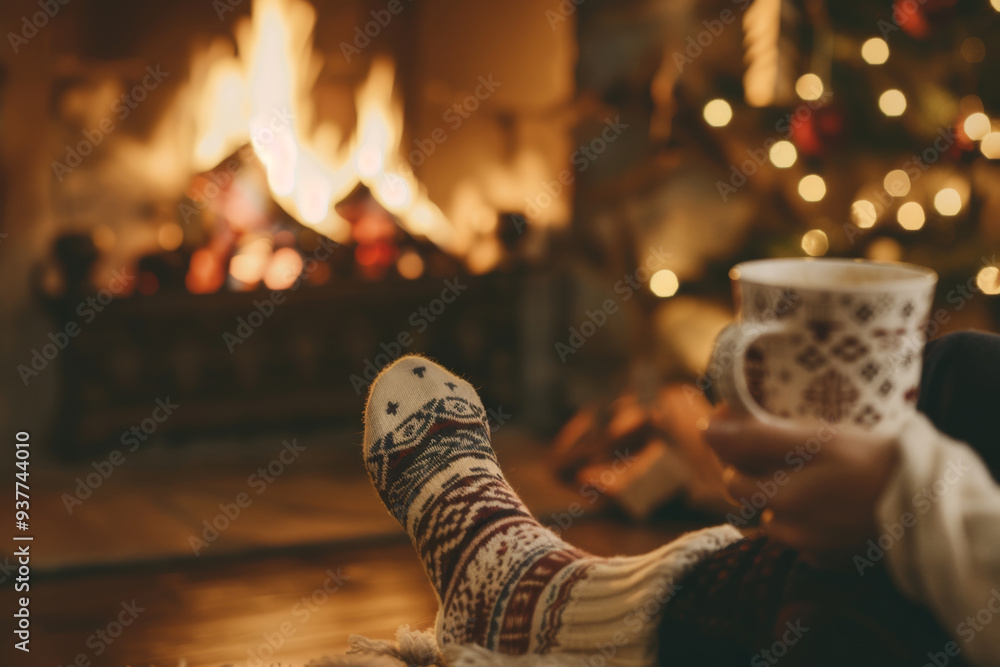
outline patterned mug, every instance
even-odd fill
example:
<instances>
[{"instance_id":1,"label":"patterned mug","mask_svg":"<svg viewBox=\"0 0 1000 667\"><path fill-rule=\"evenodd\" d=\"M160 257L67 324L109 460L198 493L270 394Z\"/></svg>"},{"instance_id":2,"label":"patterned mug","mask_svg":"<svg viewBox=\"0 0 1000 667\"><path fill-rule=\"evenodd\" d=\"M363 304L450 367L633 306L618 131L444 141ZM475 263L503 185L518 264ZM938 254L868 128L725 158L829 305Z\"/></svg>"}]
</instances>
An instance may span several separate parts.
<instances>
[{"instance_id":1,"label":"patterned mug","mask_svg":"<svg viewBox=\"0 0 1000 667\"><path fill-rule=\"evenodd\" d=\"M937 279L933 270L913 265L870 262L862 260L789 258L753 261L739 264L729 271L741 319L722 331L716 341L707 375L717 381L717 396L726 400L733 408L766 423L781 423L787 420L814 423L819 419L834 425L851 426L878 433L893 433L916 406L927 320Z\"/></svg>"}]
</instances>

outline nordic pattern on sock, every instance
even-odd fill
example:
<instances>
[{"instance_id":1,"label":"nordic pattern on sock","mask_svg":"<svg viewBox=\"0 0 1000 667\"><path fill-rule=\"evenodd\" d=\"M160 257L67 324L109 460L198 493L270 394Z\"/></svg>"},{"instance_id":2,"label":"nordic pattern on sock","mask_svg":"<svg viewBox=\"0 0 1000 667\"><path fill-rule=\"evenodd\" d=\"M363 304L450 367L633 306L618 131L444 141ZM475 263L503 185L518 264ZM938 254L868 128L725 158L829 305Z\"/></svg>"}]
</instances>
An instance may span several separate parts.
<instances>
[{"instance_id":1,"label":"nordic pattern on sock","mask_svg":"<svg viewBox=\"0 0 1000 667\"><path fill-rule=\"evenodd\" d=\"M475 643L507 653L528 652L538 597L560 570L586 556L540 525L504 480L490 442L485 410L473 393L472 399L453 394L461 388L454 382L433 383L443 378L429 370L430 363L419 359L423 371L407 378L405 390L422 390L423 396L436 391L443 395L424 401L408 416L399 410L406 397L383 399L371 392L369 418L386 404L386 415L377 415L384 426L388 416L396 419L397 425L367 445L364 458L372 480L385 505L409 533L442 604L439 632L443 643ZM559 604L547 608L548 626L558 625ZM584 576L586 568L582 566L573 583Z\"/></svg>"},{"instance_id":2,"label":"nordic pattern on sock","mask_svg":"<svg viewBox=\"0 0 1000 667\"><path fill-rule=\"evenodd\" d=\"M703 557L738 539L740 534L728 525L687 534L643 556L596 558L571 546L536 521L504 479L491 446L485 411L473 387L427 359L407 356L391 365L373 382L365 412L364 458L369 474L384 503L403 526L417 550L441 603L435 633L440 645L473 643L505 654L542 653L574 653L581 661L606 660L607 667L647 667L656 661L658 622L672 586ZM612 658L602 655L598 647L615 646Z\"/></svg>"}]
</instances>

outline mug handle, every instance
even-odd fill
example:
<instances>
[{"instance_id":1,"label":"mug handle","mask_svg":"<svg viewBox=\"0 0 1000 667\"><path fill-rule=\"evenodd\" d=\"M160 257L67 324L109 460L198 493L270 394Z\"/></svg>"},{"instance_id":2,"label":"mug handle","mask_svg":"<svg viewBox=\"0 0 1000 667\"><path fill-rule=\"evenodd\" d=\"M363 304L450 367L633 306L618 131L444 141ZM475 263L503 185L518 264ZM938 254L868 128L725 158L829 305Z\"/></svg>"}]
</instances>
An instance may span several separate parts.
<instances>
[{"instance_id":1,"label":"mug handle","mask_svg":"<svg viewBox=\"0 0 1000 667\"><path fill-rule=\"evenodd\" d=\"M736 412L751 416L762 423L779 426L787 423L786 419L776 416L765 410L752 396L745 375L746 355L751 345L758 340L787 332L786 325L775 322L763 324L732 323L724 328L716 339L712 353L709 369L716 367L722 370L718 380L718 392L709 398L725 400Z\"/></svg>"}]
</instances>

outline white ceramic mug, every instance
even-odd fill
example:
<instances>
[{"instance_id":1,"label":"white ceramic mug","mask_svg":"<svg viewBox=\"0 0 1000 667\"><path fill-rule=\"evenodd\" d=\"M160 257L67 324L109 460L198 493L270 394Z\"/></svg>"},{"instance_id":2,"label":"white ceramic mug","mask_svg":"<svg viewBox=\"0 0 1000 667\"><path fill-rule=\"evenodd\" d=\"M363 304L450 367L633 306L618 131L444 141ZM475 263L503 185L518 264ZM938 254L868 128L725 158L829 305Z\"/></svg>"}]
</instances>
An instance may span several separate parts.
<instances>
[{"instance_id":1,"label":"white ceramic mug","mask_svg":"<svg viewBox=\"0 0 1000 667\"><path fill-rule=\"evenodd\" d=\"M725 399L733 408L768 423L785 423L789 420L814 423L818 420L878 432L892 432L916 409L926 325L937 277L933 270L913 265L870 262L862 260L789 258L752 261L736 265L730 272L740 319L718 335L707 375L717 383L717 397Z\"/></svg>"}]
</instances>

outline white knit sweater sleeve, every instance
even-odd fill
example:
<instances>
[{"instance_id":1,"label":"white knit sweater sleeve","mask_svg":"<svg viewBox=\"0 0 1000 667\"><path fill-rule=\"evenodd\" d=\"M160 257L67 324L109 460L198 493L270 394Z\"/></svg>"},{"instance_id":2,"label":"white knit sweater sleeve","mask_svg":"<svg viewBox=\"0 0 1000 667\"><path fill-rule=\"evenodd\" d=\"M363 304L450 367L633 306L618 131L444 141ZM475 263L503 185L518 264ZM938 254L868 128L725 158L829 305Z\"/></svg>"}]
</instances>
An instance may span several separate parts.
<instances>
[{"instance_id":1,"label":"white knit sweater sleeve","mask_svg":"<svg viewBox=\"0 0 1000 667\"><path fill-rule=\"evenodd\" d=\"M1000 665L1000 489L981 460L967 445L944 436L922 415L915 415L900 434L900 464L878 504L877 517L884 533L865 557L873 560L884 558L890 573L903 593L928 607L954 640L962 656L976 665L991 666Z\"/></svg>"}]
</instances>

